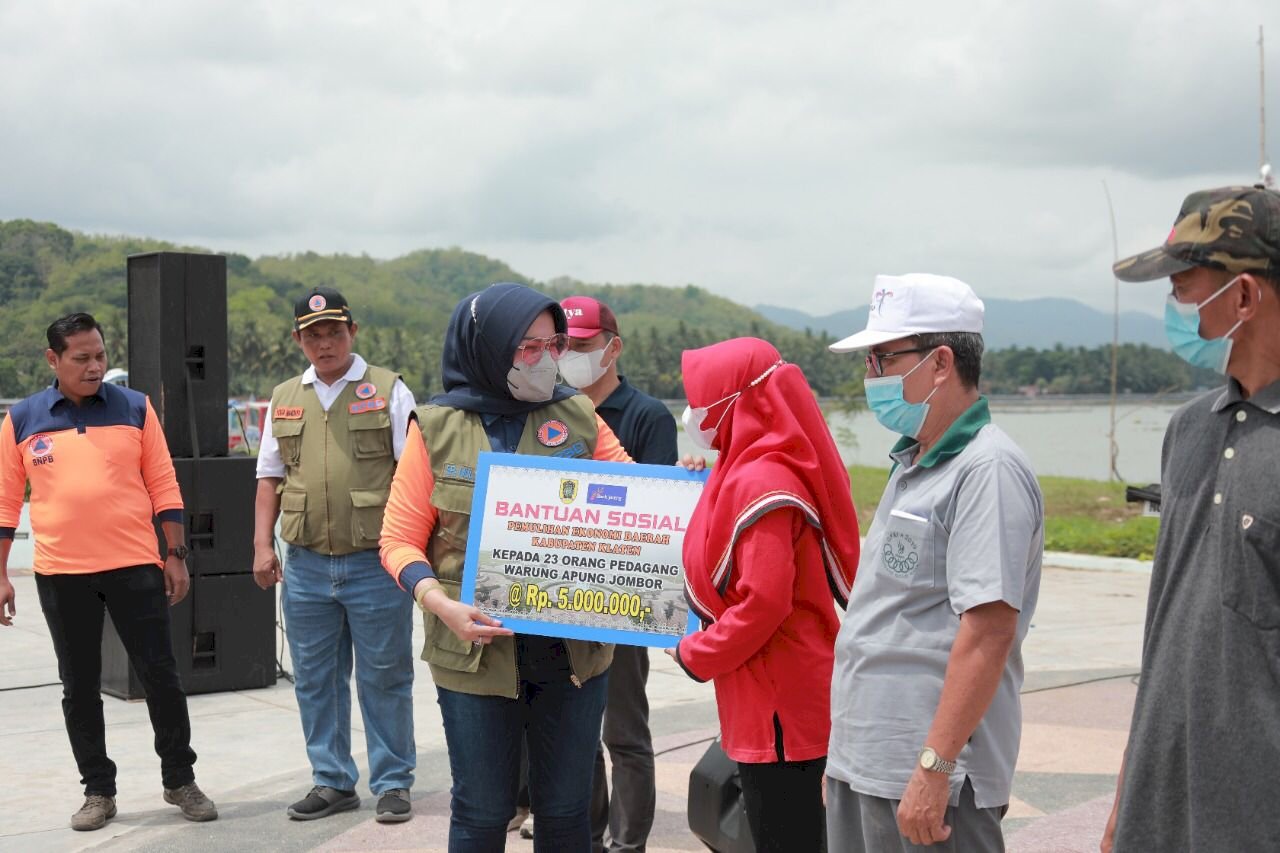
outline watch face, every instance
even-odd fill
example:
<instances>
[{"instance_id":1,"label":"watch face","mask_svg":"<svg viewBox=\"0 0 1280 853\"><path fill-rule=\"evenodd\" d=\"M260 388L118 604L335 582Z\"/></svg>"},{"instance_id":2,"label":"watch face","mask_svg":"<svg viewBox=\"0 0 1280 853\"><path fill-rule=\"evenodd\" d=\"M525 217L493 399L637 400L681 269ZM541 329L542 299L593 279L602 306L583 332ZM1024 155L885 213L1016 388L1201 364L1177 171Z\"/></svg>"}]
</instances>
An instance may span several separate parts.
<instances>
[{"instance_id":1,"label":"watch face","mask_svg":"<svg viewBox=\"0 0 1280 853\"><path fill-rule=\"evenodd\" d=\"M169 549L169 553L179 559L183 559L185 560L189 553L189 549L185 546L178 546L173 548Z\"/></svg>"},{"instance_id":2,"label":"watch face","mask_svg":"<svg viewBox=\"0 0 1280 853\"><path fill-rule=\"evenodd\" d=\"M926 748L921 752L920 759L920 763L923 768L927 770L932 769L937 763L938 757L935 751L930 748Z\"/></svg>"}]
</instances>

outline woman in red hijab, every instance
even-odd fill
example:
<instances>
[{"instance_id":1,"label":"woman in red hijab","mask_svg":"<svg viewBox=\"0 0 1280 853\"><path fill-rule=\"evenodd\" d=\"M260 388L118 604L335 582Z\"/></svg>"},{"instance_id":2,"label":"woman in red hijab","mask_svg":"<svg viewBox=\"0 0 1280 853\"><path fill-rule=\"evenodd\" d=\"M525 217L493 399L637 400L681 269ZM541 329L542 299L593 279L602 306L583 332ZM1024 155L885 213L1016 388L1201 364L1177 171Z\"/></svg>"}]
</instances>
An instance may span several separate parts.
<instances>
[{"instance_id":1,"label":"woman in red hijab","mask_svg":"<svg viewBox=\"0 0 1280 853\"><path fill-rule=\"evenodd\" d=\"M830 685L838 620L832 601L845 605L859 558L859 534L848 474L806 379L798 367L785 363L772 345L756 338L741 338L682 353L682 369L689 406L683 421L691 440L720 454L689 524L684 546L687 597L703 623L703 630L683 638L673 656L694 680L714 680L724 752L738 762L748 820L758 851L824 850L825 822L820 789L830 730Z\"/></svg>"}]
</instances>

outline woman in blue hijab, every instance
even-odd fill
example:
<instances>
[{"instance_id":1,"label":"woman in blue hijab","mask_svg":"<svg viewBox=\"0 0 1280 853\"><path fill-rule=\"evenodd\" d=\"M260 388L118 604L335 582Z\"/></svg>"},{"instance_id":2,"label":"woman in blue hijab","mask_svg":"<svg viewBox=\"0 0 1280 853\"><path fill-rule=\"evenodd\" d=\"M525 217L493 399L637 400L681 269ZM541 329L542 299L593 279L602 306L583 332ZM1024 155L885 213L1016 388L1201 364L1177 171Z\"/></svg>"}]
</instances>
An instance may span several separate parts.
<instances>
[{"instance_id":1,"label":"woman in blue hijab","mask_svg":"<svg viewBox=\"0 0 1280 853\"><path fill-rule=\"evenodd\" d=\"M411 429L393 481L382 530L381 553L384 566L417 601L424 614L426 639L422 656L430 665L444 724L452 778L449 851L501 851L505 846L507 824L515 812L521 740L528 743L530 795L537 818L534 851L590 851L589 809L594 761L603 710L612 645L514 633L475 607L459 601L478 453L488 451L630 461L610 429L597 417L589 399L555 382L557 360L567 350L566 319L557 302L523 285L503 283L465 297L453 311L442 356L444 392L416 411L418 429Z\"/></svg>"}]
</instances>

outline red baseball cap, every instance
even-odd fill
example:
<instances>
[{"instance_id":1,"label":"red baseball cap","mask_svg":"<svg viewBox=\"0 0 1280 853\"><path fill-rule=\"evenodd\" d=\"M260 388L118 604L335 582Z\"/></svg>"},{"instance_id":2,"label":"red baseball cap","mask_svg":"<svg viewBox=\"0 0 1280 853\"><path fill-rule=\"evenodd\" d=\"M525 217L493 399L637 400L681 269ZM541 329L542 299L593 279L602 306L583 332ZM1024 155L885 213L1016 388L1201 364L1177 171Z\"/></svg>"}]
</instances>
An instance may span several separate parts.
<instances>
[{"instance_id":1,"label":"red baseball cap","mask_svg":"<svg viewBox=\"0 0 1280 853\"><path fill-rule=\"evenodd\" d=\"M573 296L562 300L561 306L565 313L568 325L567 334L575 338L590 338L602 332L608 332L615 335L619 335L616 318L611 309L605 304L593 298L585 296Z\"/></svg>"}]
</instances>

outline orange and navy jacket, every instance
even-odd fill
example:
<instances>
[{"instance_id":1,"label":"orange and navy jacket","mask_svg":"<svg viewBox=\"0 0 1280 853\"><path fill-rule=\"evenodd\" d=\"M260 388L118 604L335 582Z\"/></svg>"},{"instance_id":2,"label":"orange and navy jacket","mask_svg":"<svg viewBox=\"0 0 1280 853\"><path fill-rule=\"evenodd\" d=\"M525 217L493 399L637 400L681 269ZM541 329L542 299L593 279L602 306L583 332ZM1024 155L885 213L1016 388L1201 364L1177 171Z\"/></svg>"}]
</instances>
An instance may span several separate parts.
<instances>
[{"instance_id":1,"label":"orange and navy jacket","mask_svg":"<svg viewBox=\"0 0 1280 853\"><path fill-rule=\"evenodd\" d=\"M40 574L83 574L146 564L162 565L153 518L181 523L183 503L163 431L146 395L137 391L105 383L79 407L63 397L56 384L14 405L0 427L0 538L12 538L20 517L26 482L31 484L30 513L35 542L34 570Z\"/></svg>"}]
</instances>

